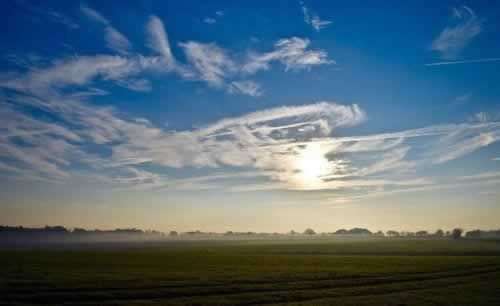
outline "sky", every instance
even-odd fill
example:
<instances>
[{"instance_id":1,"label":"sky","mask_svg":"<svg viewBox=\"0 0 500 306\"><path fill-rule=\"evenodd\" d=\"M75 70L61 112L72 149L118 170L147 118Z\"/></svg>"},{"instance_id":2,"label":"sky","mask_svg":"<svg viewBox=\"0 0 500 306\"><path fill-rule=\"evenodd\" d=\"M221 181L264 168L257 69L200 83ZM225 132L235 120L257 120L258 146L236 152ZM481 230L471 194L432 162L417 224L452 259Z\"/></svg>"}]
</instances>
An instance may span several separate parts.
<instances>
[{"instance_id":1,"label":"sky","mask_svg":"<svg viewBox=\"0 0 500 306\"><path fill-rule=\"evenodd\" d=\"M433 1L387 1L370 3L354 1L19 1L1 2L0 77L0 224L31 226L56 225L101 229L133 227L166 231L175 230L283 232L311 227L318 231L333 231L340 228L365 227L375 230L449 229L454 227L492 229L500 227L500 7L493 2Z\"/></svg>"}]
</instances>

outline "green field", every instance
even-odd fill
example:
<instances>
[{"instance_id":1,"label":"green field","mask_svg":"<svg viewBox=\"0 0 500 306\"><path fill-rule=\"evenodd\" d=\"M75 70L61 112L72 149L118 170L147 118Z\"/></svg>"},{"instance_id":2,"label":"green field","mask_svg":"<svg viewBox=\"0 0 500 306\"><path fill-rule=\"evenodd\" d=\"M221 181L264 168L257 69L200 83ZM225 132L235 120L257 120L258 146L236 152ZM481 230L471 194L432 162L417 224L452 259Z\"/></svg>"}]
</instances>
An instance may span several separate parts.
<instances>
[{"instance_id":1,"label":"green field","mask_svg":"<svg viewBox=\"0 0 500 306\"><path fill-rule=\"evenodd\" d=\"M75 304L108 305L357 305L500 305L500 242L491 241L415 240L329 240L279 241L188 242L171 242L113 247L108 246L68 247L54 249L0 250L0 304L27 304L48 305Z\"/></svg>"}]
</instances>

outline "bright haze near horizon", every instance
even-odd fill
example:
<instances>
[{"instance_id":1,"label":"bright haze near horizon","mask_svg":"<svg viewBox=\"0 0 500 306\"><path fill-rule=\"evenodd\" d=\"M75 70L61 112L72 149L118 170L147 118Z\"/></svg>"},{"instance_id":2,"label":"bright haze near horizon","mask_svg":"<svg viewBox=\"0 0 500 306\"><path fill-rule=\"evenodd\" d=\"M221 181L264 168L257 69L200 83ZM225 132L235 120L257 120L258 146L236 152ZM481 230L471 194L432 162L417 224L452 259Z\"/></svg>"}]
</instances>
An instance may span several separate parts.
<instances>
[{"instance_id":1,"label":"bright haze near horizon","mask_svg":"<svg viewBox=\"0 0 500 306\"><path fill-rule=\"evenodd\" d=\"M332 231L339 228L364 227L374 230L407 230L447 228L498 228L500 216L500 7L493 2L419 1L341 2L311 1L10 1L1 2L0 77L0 224L30 226L57 225L88 228L134 227L159 230L246 231L290 231L310 227L318 231Z\"/></svg>"}]
</instances>

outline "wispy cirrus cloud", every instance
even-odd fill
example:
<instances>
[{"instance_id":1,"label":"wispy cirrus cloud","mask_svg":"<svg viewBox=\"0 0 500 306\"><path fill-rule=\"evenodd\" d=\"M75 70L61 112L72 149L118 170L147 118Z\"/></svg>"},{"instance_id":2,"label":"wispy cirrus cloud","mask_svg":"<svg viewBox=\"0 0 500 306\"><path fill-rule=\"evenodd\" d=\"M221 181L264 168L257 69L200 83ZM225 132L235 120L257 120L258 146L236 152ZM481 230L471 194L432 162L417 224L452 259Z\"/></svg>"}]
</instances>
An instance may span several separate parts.
<instances>
[{"instance_id":1,"label":"wispy cirrus cloud","mask_svg":"<svg viewBox=\"0 0 500 306\"><path fill-rule=\"evenodd\" d=\"M318 32L323 29L329 26L332 22L328 20L321 20L319 16L313 11L307 7L303 1L298 2L301 6L304 17L304 22L309 25L311 26Z\"/></svg>"},{"instance_id":2,"label":"wispy cirrus cloud","mask_svg":"<svg viewBox=\"0 0 500 306\"><path fill-rule=\"evenodd\" d=\"M418 175L419 168L426 165L437 165L457 159L499 141L500 123L491 121L431 126L389 133L353 136L340 136L339 131L362 123L367 117L358 105L343 105L332 102L322 102L299 106L283 106L223 119L198 128L178 131L156 126L144 119L124 116L112 108L92 105L86 101L93 93L57 91L50 81L33 87L48 86L51 90L34 90L30 87L11 87L17 94L2 97L2 112L0 116L5 123L0 131L0 167L2 175L31 179L61 182L83 177L98 179L106 184L157 190L177 190L227 188L234 191L281 190L324 191L324 197L329 198L340 192L344 199L355 199L363 194L376 194L435 187L435 180ZM212 169L216 174L179 178L171 175L170 169L187 167L194 169ZM52 115L48 117L33 118L27 113L27 108L35 108ZM98 154L88 146L105 146L110 154ZM235 169L232 173L224 173L226 166ZM23 79L31 79L29 71Z\"/></svg>"},{"instance_id":3,"label":"wispy cirrus cloud","mask_svg":"<svg viewBox=\"0 0 500 306\"><path fill-rule=\"evenodd\" d=\"M459 179L462 180L475 180L490 179L495 178L500 179L500 171L486 171L488 172L484 172L477 174L464 176L460 176Z\"/></svg>"},{"instance_id":4,"label":"wispy cirrus cloud","mask_svg":"<svg viewBox=\"0 0 500 306\"><path fill-rule=\"evenodd\" d=\"M261 86L253 80L228 80L255 73L260 70L268 70L271 62L278 61L285 65L285 71L309 68L314 66L334 63L323 50L309 50L310 40L296 37L279 40L275 45L275 50L267 53L251 53L248 59L241 61L230 55L228 51L214 43L204 43L193 41L182 42L178 44L183 50L188 61L188 65L180 65L173 56L165 27L159 18L152 16L147 27L151 48L162 55L166 62L166 66L176 71L184 78L202 80L214 88L221 88L231 93L241 93L256 97L262 94ZM216 16L222 16L223 12L217 11Z\"/></svg>"},{"instance_id":5,"label":"wispy cirrus cloud","mask_svg":"<svg viewBox=\"0 0 500 306\"><path fill-rule=\"evenodd\" d=\"M231 58L227 55L225 50L212 43L208 44L199 43L199 42L190 41L185 43L181 43L180 45L184 50L187 58L192 67L194 67L201 79L205 81L210 85L216 87L221 87L224 82L224 78L229 74L234 73L238 68Z\"/></svg>"},{"instance_id":6,"label":"wispy cirrus cloud","mask_svg":"<svg viewBox=\"0 0 500 306\"><path fill-rule=\"evenodd\" d=\"M82 4L80 8L83 14L104 26L106 44L108 48L121 54L127 54L131 48L131 44L129 40L120 32L116 28L112 26L111 22L95 10L87 6Z\"/></svg>"},{"instance_id":7,"label":"wispy cirrus cloud","mask_svg":"<svg viewBox=\"0 0 500 306\"><path fill-rule=\"evenodd\" d=\"M425 66L437 66L450 65L465 64L480 63L491 62L495 62L500 61L500 58L486 58L482 59L473 59L469 60L449 61L445 61L430 63L425 64Z\"/></svg>"},{"instance_id":8,"label":"wispy cirrus cloud","mask_svg":"<svg viewBox=\"0 0 500 306\"><path fill-rule=\"evenodd\" d=\"M47 67L29 70L26 74L17 74L13 77L4 76L0 78L0 82L3 87L22 90L41 91L54 90L58 88L63 88L69 85L78 85L82 86L87 84L98 76L104 80L116 81L138 73L139 73L146 63L139 60L133 60L117 55L98 55L96 56L79 56L55 61L53 64Z\"/></svg>"},{"instance_id":9,"label":"wispy cirrus cloud","mask_svg":"<svg viewBox=\"0 0 500 306\"><path fill-rule=\"evenodd\" d=\"M203 19L203 23L204 22L208 24L215 24L217 22L215 18L210 17L206 17Z\"/></svg>"},{"instance_id":10,"label":"wispy cirrus cloud","mask_svg":"<svg viewBox=\"0 0 500 306\"><path fill-rule=\"evenodd\" d=\"M260 85L257 83L253 81L249 80L245 80L241 81L232 81L228 90L229 90L230 93L242 93L253 97L257 97L263 95L263 91Z\"/></svg>"},{"instance_id":11,"label":"wispy cirrus cloud","mask_svg":"<svg viewBox=\"0 0 500 306\"><path fill-rule=\"evenodd\" d=\"M248 75L261 70L268 70L272 61L281 62L285 67L285 71L309 68L314 66L333 63L324 50L309 50L310 40L295 37L279 40L275 45L275 51L260 54L254 53L247 59L241 59L231 55L232 53L214 43L203 43L195 41L181 42L177 44L183 49L187 63L182 63L174 57L164 24L157 16L151 15L146 25L146 43L154 54L146 55L132 52L132 45L128 39L114 27L108 19L94 9L82 4L80 10L84 15L104 27L106 44L111 51L116 51L117 55L100 54L96 55L81 55L60 58L40 63L27 62L18 56L10 56L28 72L24 74L15 72L0 74L0 83L5 87L14 89L53 90L71 86L85 86L96 80L111 82L116 85L136 91L150 91L153 87L147 76L151 72L169 73L188 80L201 80L213 88L223 90L231 94L241 94L257 97L263 94L262 86L253 80L247 79ZM217 11L216 16L222 16L223 12Z\"/></svg>"},{"instance_id":12,"label":"wispy cirrus cloud","mask_svg":"<svg viewBox=\"0 0 500 306\"><path fill-rule=\"evenodd\" d=\"M309 50L310 40L296 37L279 40L275 45L275 50L264 53L259 53L251 52L247 59L240 62L229 55L227 51L213 43L208 44L191 41L179 44L184 50L190 66L194 68L199 79L206 81L208 84L216 88L225 88L228 92L233 93L237 92L254 96L262 95L261 86L254 81L250 80L241 80L233 81L228 84L227 80L235 77L252 75L261 70L269 70L271 62L278 62L284 65L285 71L294 70L308 69L314 66L334 63L334 61L329 59L326 52L322 50Z\"/></svg>"},{"instance_id":13,"label":"wispy cirrus cloud","mask_svg":"<svg viewBox=\"0 0 500 306\"><path fill-rule=\"evenodd\" d=\"M168 68L172 68L177 64L172 54L167 34L164 26L162 21L156 16L150 16L149 20L147 24L148 42L149 46L160 55L161 55L165 62L165 66Z\"/></svg>"},{"instance_id":14,"label":"wispy cirrus cloud","mask_svg":"<svg viewBox=\"0 0 500 306\"><path fill-rule=\"evenodd\" d=\"M442 163L448 161L453 160L473 152L481 148L496 142L500 139L500 135L499 124L490 124L492 125L473 127L465 126L441 139L442 143L438 151L434 153L436 157L435 158L435 163Z\"/></svg>"},{"instance_id":15,"label":"wispy cirrus cloud","mask_svg":"<svg viewBox=\"0 0 500 306\"><path fill-rule=\"evenodd\" d=\"M285 71L294 70L307 69L318 65L335 64L335 61L329 59L327 53L322 50L309 50L310 40L296 37L293 37L288 39L282 39L275 43L273 51L262 53L251 52L248 59L244 64L241 69L244 73L253 74L262 70L269 70L271 62L279 62L285 66Z\"/></svg>"},{"instance_id":16,"label":"wispy cirrus cloud","mask_svg":"<svg viewBox=\"0 0 500 306\"><path fill-rule=\"evenodd\" d=\"M482 20L477 16L473 10L466 6L461 6L463 7L453 9L452 20L453 18L453 24L446 26L432 43L430 47L431 50L439 52L444 59L453 59L458 57L463 49L478 35L482 32Z\"/></svg>"},{"instance_id":17,"label":"wispy cirrus cloud","mask_svg":"<svg viewBox=\"0 0 500 306\"><path fill-rule=\"evenodd\" d=\"M213 15L205 17L203 20L204 23L212 25L213 24L217 23L218 20L223 16L224 16L224 12L220 10L217 10Z\"/></svg>"}]
</instances>

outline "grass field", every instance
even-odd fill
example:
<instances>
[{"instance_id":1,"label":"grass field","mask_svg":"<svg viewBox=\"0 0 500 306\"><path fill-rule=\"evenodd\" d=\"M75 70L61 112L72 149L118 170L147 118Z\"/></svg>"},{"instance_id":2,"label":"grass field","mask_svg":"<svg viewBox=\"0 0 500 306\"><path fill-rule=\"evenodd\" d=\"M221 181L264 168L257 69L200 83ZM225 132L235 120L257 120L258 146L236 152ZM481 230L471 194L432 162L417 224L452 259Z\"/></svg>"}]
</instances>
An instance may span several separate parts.
<instances>
[{"instance_id":1,"label":"grass field","mask_svg":"<svg viewBox=\"0 0 500 306\"><path fill-rule=\"evenodd\" d=\"M0 250L0 304L27 304L48 305L75 304L110 305L352 305L500 305L500 242L489 241L415 240L330 240L280 241L185 242L172 242L114 246L68 247L52 249Z\"/></svg>"}]
</instances>

